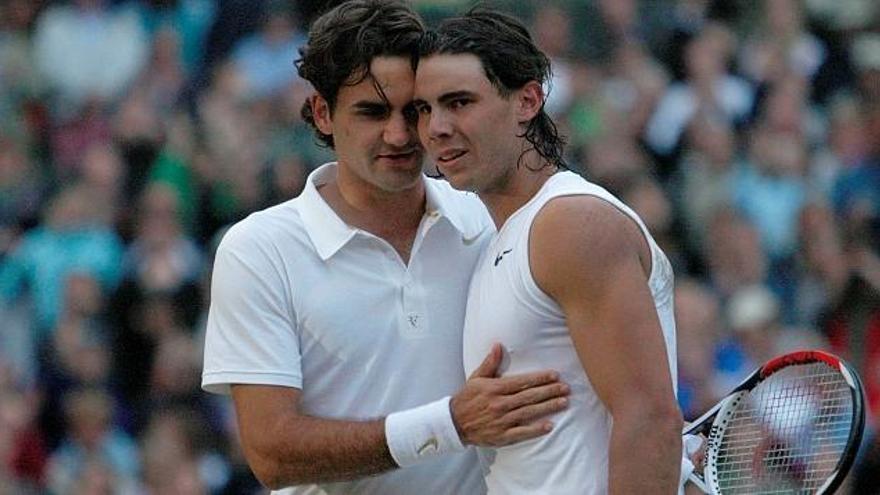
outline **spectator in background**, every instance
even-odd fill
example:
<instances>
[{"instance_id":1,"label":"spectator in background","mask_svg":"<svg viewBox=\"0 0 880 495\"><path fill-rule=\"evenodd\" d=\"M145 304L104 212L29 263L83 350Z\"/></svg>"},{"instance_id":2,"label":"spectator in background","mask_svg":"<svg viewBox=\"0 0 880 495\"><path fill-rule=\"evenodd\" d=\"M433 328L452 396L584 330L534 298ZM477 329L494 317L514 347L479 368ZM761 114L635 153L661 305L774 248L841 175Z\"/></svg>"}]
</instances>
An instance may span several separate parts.
<instances>
[{"instance_id":1,"label":"spectator in background","mask_svg":"<svg viewBox=\"0 0 880 495\"><path fill-rule=\"evenodd\" d=\"M40 346L38 355L40 367L40 388L45 397L40 412L40 422L50 448L55 448L65 432L65 419L61 401L67 393L81 387L94 387L109 390L111 384L110 367L111 357L108 342L108 329L105 311L106 299L97 280L87 272L73 272L66 277L63 309L49 339Z\"/></svg>"},{"instance_id":2,"label":"spectator in background","mask_svg":"<svg viewBox=\"0 0 880 495\"><path fill-rule=\"evenodd\" d=\"M713 213L722 207L732 204L731 188L732 164L736 150L736 137L730 125L718 120L699 116L691 124L686 133L682 156L678 170L671 183L672 193L682 225L686 226L683 233L683 241L689 249L690 253L705 253L709 225Z\"/></svg>"},{"instance_id":3,"label":"spectator in background","mask_svg":"<svg viewBox=\"0 0 880 495\"><path fill-rule=\"evenodd\" d=\"M608 106L616 113L620 122L618 131L635 140L642 136L657 104L667 89L668 77L660 65L651 59L646 47L634 42L618 45L606 69L605 82L602 86L602 92Z\"/></svg>"},{"instance_id":4,"label":"spectator in background","mask_svg":"<svg viewBox=\"0 0 880 495\"><path fill-rule=\"evenodd\" d=\"M787 327L782 324L779 298L765 286L754 285L738 289L727 302L726 321L732 333L727 341L722 343L719 349L718 365L720 394L730 390L756 368L776 356L799 349L826 348L827 345L818 334L804 328Z\"/></svg>"},{"instance_id":5,"label":"spectator in background","mask_svg":"<svg viewBox=\"0 0 880 495\"><path fill-rule=\"evenodd\" d=\"M85 102L78 111L62 118L53 119L51 127L47 131L51 155L51 173L54 178L66 183L76 180L82 161L87 149L93 145L107 145L113 139L113 131L110 113L107 106L102 102L93 99Z\"/></svg>"},{"instance_id":6,"label":"spectator in background","mask_svg":"<svg viewBox=\"0 0 880 495\"><path fill-rule=\"evenodd\" d=\"M146 0L139 3L142 22L145 29L153 38L158 38L160 33L164 31L176 39L174 59L182 61L182 68L188 74L192 75L199 69L206 46L206 40L208 32L216 18L217 10L223 7L213 0Z\"/></svg>"},{"instance_id":7,"label":"spectator in background","mask_svg":"<svg viewBox=\"0 0 880 495\"><path fill-rule=\"evenodd\" d=\"M130 427L137 433L143 429L149 411L141 408L150 403L153 386L152 377L162 342L179 335L191 337L194 332L194 320L200 315L201 303L199 288L187 287L176 293L154 292L144 291L133 284L128 283L122 285L113 300L114 322L112 340L112 374L124 401L135 408Z\"/></svg>"},{"instance_id":8,"label":"spectator in background","mask_svg":"<svg viewBox=\"0 0 880 495\"><path fill-rule=\"evenodd\" d=\"M151 164L146 180L161 183L172 189L177 197L179 222L184 233L199 239L203 239L196 223L196 219L202 205L198 204L202 186L211 179L211 169L200 170L195 167L196 155L200 152L196 136L196 123L191 116L183 112L177 112L165 120L165 138L156 158Z\"/></svg>"},{"instance_id":9,"label":"spectator in background","mask_svg":"<svg viewBox=\"0 0 880 495\"><path fill-rule=\"evenodd\" d=\"M122 214L124 205L124 188L126 177L125 165L116 146L109 143L95 143L86 148L77 176L78 181L87 192L95 210L95 221L99 224L112 228L116 228Z\"/></svg>"},{"instance_id":10,"label":"spectator in background","mask_svg":"<svg viewBox=\"0 0 880 495\"><path fill-rule=\"evenodd\" d=\"M38 19L35 35L35 59L40 70L57 95L64 110L77 109L92 97L106 102L120 97L144 66L148 56L148 40L135 11L124 7L111 6L109 0L73 0L71 4L53 5L41 13Z\"/></svg>"},{"instance_id":11,"label":"spectator in background","mask_svg":"<svg viewBox=\"0 0 880 495\"><path fill-rule=\"evenodd\" d=\"M38 172L37 168L28 155L28 145L22 140L17 140L10 135L5 135L0 129L0 273L4 270L4 261L17 250L23 234L39 222L39 210L49 188ZM3 324L0 333L0 363L7 363L30 384L36 378L37 366L35 359L37 340L33 326L34 317L26 298L4 297L0 288L0 320ZM0 275L0 287L4 284Z\"/></svg>"},{"instance_id":12,"label":"spectator in background","mask_svg":"<svg viewBox=\"0 0 880 495\"><path fill-rule=\"evenodd\" d=\"M212 488L211 493L215 492L229 479L229 472L222 471L215 474L214 479L208 480L203 479L201 473L210 461L204 445L204 440L210 433L196 417L194 411L186 409L170 409L155 412L151 417L150 422L143 436L142 446L144 491L153 495L182 495L208 493L208 487ZM211 486L207 481L221 482L221 486Z\"/></svg>"},{"instance_id":13,"label":"spectator in background","mask_svg":"<svg viewBox=\"0 0 880 495\"><path fill-rule=\"evenodd\" d=\"M826 138L827 128L826 119L817 112L809 99L809 86L806 79L793 73L783 75L771 86L765 88L759 108L755 113L758 124L764 125L769 131L793 134L804 143L811 150Z\"/></svg>"},{"instance_id":14,"label":"spectator in background","mask_svg":"<svg viewBox=\"0 0 880 495\"><path fill-rule=\"evenodd\" d=\"M131 493L140 469L140 464L137 446L131 438L113 424L114 403L111 397L99 389L82 389L70 393L64 397L64 412L68 422L68 432L61 444L51 455L47 471L49 489L56 493L97 493L84 488L91 485L104 487L97 492L109 491L115 493Z\"/></svg>"},{"instance_id":15,"label":"spectator in background","mask_svg":"<svg viewBox=\"0 0 880 495\"><path fill-rule=\"evenodd\" d=\"M272 101L248 100L245 83L233 64L230 62L216 67L213 86L202 95L200 102L200 119L204 136L206 156L210 161L210 176L207 186L208 218L204 219L216 228L242 218L249 212L257 208L261 201L260 179L265 164L260 158L267 138L265 126L260 113Z\"/></svg>"},{"instance_id":16,"label":"spectator in background","mask_svg":"<svg viewBox=\"0 0 880 495\"><path fill-rule=\"evenodd\" d=\"M243 83L244 91L248 98L258 99L276 95L299 77L291 64L297 58L299 47L305 43L305 36L298 31L297 22L293 15L291 3L283 0L270 0L258 31L240 40L233 50L231 60Z\"/></svg>"},{"instance_id":17,"label":"spectator in background","mask_svg":"<svg viewBox=\"0 0 880 495\"><path fill-rule=\"evenodd\" d=\"M0 493L12 493L25 495L38 493L38 488L42 486L48 454L43 436L36 421L36 412L38 408L39 399L36 393L22 391L10 384L0 383ZM4 491L4 487L8 487L8 491Z\"/></svg>"},{"instance_id":18,"label":"spectator in background","mask_svg":"<svg viewBox=\"0 0 880 495\"><path fill-rule=\"evenodd\" d=\"M770 257L772 263L784 261L797 250L797 219L801 209L807 198L807 187L804 179L807 156L803 141L795 134L772 130L760 124L749 135L749 150L747 158L739 164L731 177L730 187L733 203L756 228L761 236L762 247Z\"/></svg>"},{"instance_id":19,"label":"spectator in background","mask_svg":"<svg viewBox=\"0 0 880 495\"><path fill-rule=\"evenodd\" d=\"M799 219L799 231L798 276L796 282L796 294L793 312L796 318L795 322L811 328L819 328L823 313L839 300L849 281L850 271L840 230L830 206L824 202L814 200L803 207Z\"/></svg>"},{"instance_id":20,"label":"spectator in background","mask_svg":"<svg viewBox=\"0 0 880 495\"><path fill-rule=\"evenodd\" d=\"M584 30L590 35L587 39L576 39L582 52L590 62L602 66L609 64L617 51L623 46L632 44L641 45L648 43L650 19L640 16L639 2L635 0L601 0L597 2L582 2L586 15L583 21L586 25ZM648 8L657 8L655 4Z\"/></svg>"},{"instance_id":21,"label":"spectator in background","mask_svg":"<svg viewBox=\"0 0 880 495\"><path fill-rule=\"evenodd\" d=\"M861 99L853 93L845 93L832 98L827 106L828 121L827 136L818 146L811 159L808 178L813 192L828 200L832 197L834 185L839 176L863 164L868 157L868 141L865 110L860 107Z\"/></svg>"},{"instance_id":22,"label":"spectator in background","mask_svg":"<svg viewBox=\"0 0 880 495\"><path fill-rule=\"evenodd\" d=\"M728 125L742 124L749 116L754 102L754 90L750 84L728 72L728 63L731 58L735 41L730 30L722 24L713 23L708 25L688 42L684 49L685 79L671 84L659 102L646 127L644 139L652 151L662 156L669 156L675 152L687 127L697 115L704 114L711 119L717 119Z\"/></svg>"},{"instance_id":23,"label":"spectator in background","mask_svg":"<svg viewBox=\"0 0 880 495\"><path fill-rule=\"evenodd\" d=\"M30 39L30 30L37 12L43 0L8 0L0 3L0 116L4 116L8 110L22 99L36 96L42 87L34 59ZM0 128L9 124L3 121Z\"/></svg>"},{"instance_id":24,"label":"spectator in background","mask_svg":"<svg viewBox=\"0 0 880 495\"><path fill-rule=\"evenodd\" d=\"M871 105L880 104L880 33L868 31L855 37L851 45L851 56L856 69L856 87L860 92L865 102Z\"/></svg>"},{"instance_id":25,"label":"spectator in background","mask_svg":"<svg viewBox=\"0 0 880 495\"><path fill-rule=\"evenodd\" d=\"M586 157L583 163L583 175L600 184L614 194L619 194L638 176L649 173L652 167L652 163L648 157L638 145L624 135L617 133L613 133L596 140L588 147Z\"/></svg>"},{"instance_id":26,"label":"spectator in background","mask_svg":"<svg viewBox=\"0 0 880 495\"><path fill-rule=\"evenodd\" d=\"M728 392L720 389L715 380L715 355L717 342L724 336L724 326L721 315L722 307L719 298L705 285L695 279L676 282L675 299L675 315L676 321L679 382L678 398L686 420L694 420L716 403L718 399Z\"/></svg>"},{"instance_id":27,"label":"spectator in background","mask_svg":"<svg viewBox=\"0 0 880 495\"><path fill-rule=\"evenodd\" d=\"M807 81L813 80L826 60L829 52L823 41L807 30L805 15L799 0L762 0L760 12L756 16L757 28L743 44L739 56L740 65L746 77L756 84L772 86L787 74L793 74Z\"/></svg>"},{"instance_id":28,"label":"spectator in background","mask_svg":"<svg viewBox=\"0 0 880 495\"><path fill-rule=\"evenodd\" d=\"M171 29L165 28L157 32L152 41L150 59L136 81L132 95L143 95L147 108L163 118L170 116L174 111L187 80L187 74L179 49L180 40L177 32Z\"/></svg>"},{"instance_id":29,"label":"spectator in background","mask_svg":"<svg viewBox=\"0 0 880 495\"><path fill-rule=\"evenodd\" d=\"M571 65L569 61L571 46L571 15L559 5L549 4L542 8L537 10L534 22L534 32L535 42L550 59L553 68L552 75L545 88L547 96L545 107L550 116L557 118L567 111L572 102L572 93L573 77Z\"/></svg>"},{"instance_id":30,"label":"spectator in background","mask_svg":"<svg viewBox=\"0 0 880 495\"><path fill-rule=\"evenodd\" d=\"M740 288L763 283L766 279L768 267L768 259L761 247L759 235L753 224L732 208L723 206L713 212L708 225L706 249L703 253L705 266L709 269L706 274L711 287L723 298L727 298Z\"/></svg>"},{"instance_id":31,"label":"spectator in background","mask_svg":"<svg viewBox=\"0 0 880 495\"><path fill-rule=\"evenodd\" d=\"M0 260L11 251L15 242L24 231L38 222L39 206L45 197L48 187L37 172L35 165L28 156L26 143L15 139L11 136L0 135Z\"/></svg>"},{"instance_id":32,"label":"spectator in background","mask_svg":"<svg viewBox=\"0 0 880 495\"><path fill-rule=\"evenodd\" d=\"M866 392L868 405L875 414L880 414L880 258L875 247L869 245L872 239L859 232L851 232L845 237L844 246L845 259L848 268L847 279L841 291L831 300L820 321L820 329L829 340L833 350L851 362L861 374Z\"/></svg>"},{"instance_id":33,"label":"spectator in background","mask_svg":"<svg viewBox=\"0 0 880 495\"><path fill-rule=\"evenodd\" d=\"M177 193L167 183L155 182L147 186L140 198L136 234L125 253L122 265L122 275L124 279L132 281L145 291L167 292L172 293L187 285L196 285L200 279L203 263L202 253L192 239L185 235L181 222L181 215Z\"/></svg>"},{"instance_id":34,"label":"spectator in background","mask_svg":"<svg viewBox=\"0 0 880 495\"><path fill-rule=\"evenodd\" d=\"M867 107L866 126L866 135L868 139L866 159L854 167L842 173L835 184L832 196L835 211L844 223L844 227L850 236L868 238L868 245L876 253L880 253L880 99Z\"/></svg>"},{"instance_id":35,"label":"spectator in background","mask_svg":"<svg viewBox=\"0 0 880 495\"><path fill-rule=\"evenodd\" d=\"M122 283L113 298L114 327L112 334L115 376L123 397L132 404L139 407L147 402L152 389L150 378L160 348L168 337L176 335L192 335L195 322L201 309L201 286L204 262L203 254L197 244L183 232L177 191L164 182L152 182L141 194L137 215L135 235L124 254L122 265ZM135 428L140 429L146 421L146 413L137 413L134 418ZM182 376L177 379L186 384Z\"/></svg>"},{"instance_id":36,"label":"spectator in background","mask_svg":"<svg viewBox=\"0 0 880 495\"><path fill-rule=\"evenodd\" d=\"M23 235L20 243L0 264L0 302L8 302L25 292L32 297L33 306L33 318L38 338L49 333L56 323L62 308L64 285L67 275L74 271L87 271L93 274L105 290L113 288L119 279L122 244L112 229L104 222L102 209L107 205L96 204L89 188L82 185L70 185L57 194L46 208L43 223Z\"/></svg>"}]
</instances>

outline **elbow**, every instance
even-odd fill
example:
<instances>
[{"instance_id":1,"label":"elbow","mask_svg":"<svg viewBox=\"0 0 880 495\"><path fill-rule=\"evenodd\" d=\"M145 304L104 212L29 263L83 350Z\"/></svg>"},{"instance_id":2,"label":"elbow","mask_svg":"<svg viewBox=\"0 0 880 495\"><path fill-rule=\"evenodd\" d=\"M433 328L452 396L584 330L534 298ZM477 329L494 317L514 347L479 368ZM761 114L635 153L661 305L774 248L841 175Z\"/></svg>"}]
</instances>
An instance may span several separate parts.
<instances>
[{"instance_id":1,"label":"elbow","mask_svg":"<svg viewBox=\"0 0 880 495\"><path fill-rule=\"evenodd\" d=\"M286 480L282 474L279 463L263 460L250 459L248 463L252 472L258 481L265 487L270 490L280 490L294 483L290 480Z\"/></svg>"},{"instance_id":2,"label":"elbow","mask_svg":"<svg viewBox=\"0 0 880 495\"><path fill-rule=\"evenodd\" d=\"M293 453L279 454L283 451L276 445L263 445L258 448L243 441L242 446L248 465L256 479L265 487L270 490L277 490L311 481L306 478L305 469L301 469L302 465Z\"/></svg>"},{"instance_id":3,"label":"elbow","mask_svg":"<svg viewBox=\"0 0 880 495\"><path fill-rule=\"evenodd\" d=\"M677 404L672 403L670 404L664 404L655 406L648 415L649 421L645 422L651 429L656 431L659 442L673 446L677 449L681 447L681 438L683 426L683 418L680 410Z\"/></svg>"},{"instance_id":4,"label":"elbow","mask_svg":"<svg viewBox=\"0 0 880 495\"><path fill-rule=\"evenodd\" d=\"M650 420L645 422L651 425L659 431L663 432L664 437L670 436L674 438L680 437L683 426L683 419L681 411L675 400L665 400L648 404L642 414L646 416Z\"/></svg>"},{"instance_id":5,"label":"elbow","mask_svg":"<svg viewBox=\"0 0 880 495\"><path fill-rule=\"evenodd\" d=\"M680 440L683 427L683 418L677 403L673 400L660 400L658 401L646 401L639 404L632 404L636 407L628 408L613 415L615 425L629 425L637 437L647 440L651 438L655 439L658 445L671 445L680 446Z\"/></svg>"},{"instance_id":6,"label":"elbow","mask_svg":"<svg viewBox=\"0 0 880 495\"><path fill-rule=\"evenodd\" d=\"M265 487L271 490L279 490L297 485L316 483L324 481L335 481L330 478L325 478L319 474L318 466L314 457L304 456L302 452L289 449L284 449L280 446L267 446L259 450L244 448L245 457L252 472L258 481Z\"/></svg>"}]
</instances>

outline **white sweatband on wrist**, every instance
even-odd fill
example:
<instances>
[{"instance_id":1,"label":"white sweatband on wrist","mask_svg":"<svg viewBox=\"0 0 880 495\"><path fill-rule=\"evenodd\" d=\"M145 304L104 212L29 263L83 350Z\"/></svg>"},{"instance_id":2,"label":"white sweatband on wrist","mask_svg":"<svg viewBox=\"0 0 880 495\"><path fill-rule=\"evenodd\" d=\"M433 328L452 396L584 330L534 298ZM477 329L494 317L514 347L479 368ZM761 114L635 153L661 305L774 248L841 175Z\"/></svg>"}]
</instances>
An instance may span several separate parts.
<instances>
[{"instance_id":1,"label":"white sweatband on wrist","mask_svg":"<svg viewBox=\"0 0 880 495\"><path fill-rule=\"evenodd\" d=\"M689 434L682 437L683 444L681 464L681 468L679 488L679 494L682 495L688 479L695 469L693 462L691 461L691 457L697 453L702 446L702 438L696 435Z\"/></svg>"},{"instance_id":2,"label":"white sweatband on wrist","mask_svg":"<svg viewBox=\"0 0 880 495\"><path fill-rule=\"evenodd\" d=\"M443 399L418 407L390 414L385 420L385 432L387 445L393 458L400 467L406 467L426 459L449 453L461 452L465 450L452 419L449 403L451 397L444 397Z\"/></svg>"}]
</instances>

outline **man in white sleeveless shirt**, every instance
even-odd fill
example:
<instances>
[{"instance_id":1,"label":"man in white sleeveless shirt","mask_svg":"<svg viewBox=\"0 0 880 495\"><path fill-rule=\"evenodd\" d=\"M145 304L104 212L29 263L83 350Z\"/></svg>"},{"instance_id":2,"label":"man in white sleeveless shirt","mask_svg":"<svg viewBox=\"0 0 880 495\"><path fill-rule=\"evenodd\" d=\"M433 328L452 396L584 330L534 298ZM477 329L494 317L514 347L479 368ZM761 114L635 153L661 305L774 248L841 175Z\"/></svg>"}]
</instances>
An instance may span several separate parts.
<instances>
[{"instance_id":1,"label":"man in white sleeveless shirt","mask_svg":"<svg viewBox=\"0 0 880 495\"><path fill-rule=\"evenodd\" d=\"M556 427L548 436L480 452L490 494L671 494L680 489L682 420L676 399L676 364L672 267L636 214L607 191L563 169L562 142L543 108L550 65L518 20L496 12L480 9L444 22L423 41L416 77L415 103L420 138L439 170L455 188L476 192L488 208L498 230L479 260L470 286L464 334L464 371L474 370L493 343L503 342L507 351L502 373L520 373L553 366L571 386L570 407L552 417Z\"/></svg>"},{"instance_id":2,"label":"man in white sleeveless shirt","mask_svg":"<svg viewBox=\"0 0 880 495\"><path fill-rule=\"evenodd\" d=\"M394 0L351 0L315 20L298 66L300 75L312 83L316 92L306 103L304 116L339 159L312 172L302 195L252 215L231 228L219 246L214 267L202 386L209 391L233 395L243 450L254 473L267 487L297 494L479 494L485 492L475 453L465 445L503 445L546 434L550 427L544 416L562 409L567 388L548 370L496 379L501 352L496 347L466 383L462 368L461 339L467 288L474 263L494 229L480 201L421 174L423 150L418 140L411 106L414 78L412 61L424 28L408 5Z\"/></svg>"}]
</instances>

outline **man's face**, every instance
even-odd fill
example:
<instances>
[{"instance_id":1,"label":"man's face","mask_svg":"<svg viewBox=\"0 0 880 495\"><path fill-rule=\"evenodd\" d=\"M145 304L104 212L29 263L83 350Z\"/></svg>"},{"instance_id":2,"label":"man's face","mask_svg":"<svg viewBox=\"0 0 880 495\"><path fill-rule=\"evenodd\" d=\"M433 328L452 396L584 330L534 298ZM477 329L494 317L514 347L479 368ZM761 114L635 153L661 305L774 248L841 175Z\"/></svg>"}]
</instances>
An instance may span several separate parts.
<instances>
[{"instance_id":1,"label":"man's face","mask_svg":"<svg viewBox=\"0 0 880 495\"><path fill-rule=\"evenodd\" d=\"M352 86L342 86L338 92L336 106L331 115L325 101L317 95L312 102L317 126L324 134L333 134L334 146L340 169L340 180L346 180L365 188L388 193L399 192L413 187L420 182L423 150L418 140L411 106L414 82L414 76L409 60L402 57L377 57L371 62L370 71L372 76ZM387 99L386 102L377 91L375 85L379 86Z\"/></svg>"},{"instance_id":2,"label":"man's face","mask_svg":"<svg viewBox=\"0 0 880 495\"><path fill-rule=\"evenodd\" d=\"M480 58L470 54L439 54L420 60L416 76L415 107L419 114L418 123L419 136L433 162L455 188L483 193L495 191L505 186L515 169L515 165L522 151L523 140L516 136L522 134L522 113L519 107L519 90L504 98L487 78Z\"/></svg>"}]
</instances>

